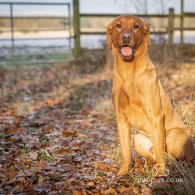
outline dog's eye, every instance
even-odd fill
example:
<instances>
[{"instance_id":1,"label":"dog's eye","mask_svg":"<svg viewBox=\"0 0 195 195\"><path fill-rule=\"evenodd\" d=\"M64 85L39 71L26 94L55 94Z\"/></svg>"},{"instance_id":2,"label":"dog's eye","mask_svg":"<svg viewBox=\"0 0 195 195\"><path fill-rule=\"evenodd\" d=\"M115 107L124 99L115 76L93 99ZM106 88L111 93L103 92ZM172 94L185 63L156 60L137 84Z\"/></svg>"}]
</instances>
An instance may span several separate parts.
<instances>
[{"instance_id":1,"label":"dog's eye","mask_svg":"<svg viewBox=\"0 0 195 195\"><path fill-rule=\"evenodd\" d=\"M134 24L133 28L136 29L140 28L139 27L139 25L138 24Z\"/></svg>"},{"instance_id":2,"label":"dog's eye","mask_svg":"<svg viewBox=\"0 0 195 195\"><path fill-rule=\"evenodd\" d=\"M118 28L121 28L121 24L117 23L119 24L116 24L117 29Z\"/></svg>"}]
</instances>

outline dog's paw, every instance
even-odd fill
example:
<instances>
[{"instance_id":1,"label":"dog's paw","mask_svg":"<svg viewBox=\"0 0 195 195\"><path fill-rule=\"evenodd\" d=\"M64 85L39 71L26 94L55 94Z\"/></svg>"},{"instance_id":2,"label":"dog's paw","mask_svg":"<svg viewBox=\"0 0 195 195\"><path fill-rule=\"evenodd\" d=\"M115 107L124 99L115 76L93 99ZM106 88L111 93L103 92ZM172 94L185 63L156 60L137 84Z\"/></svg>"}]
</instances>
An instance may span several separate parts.
<instances>
[{"instance_id":1,"label":"dog's paw","mask_svg":"<svg viewBox=\"0 0 195 195\"><path fill-rule=\"evenodd\" d=\"M129 166L121 166L121 167L118 172L117 175L118 176L122 176L128 173L129 169Z\"/></svg>"},{"instance_id":2,"label":"dog's paw","mask_svg":"<svg viewBox=\"0 0 195 195\"><path fill-rule=\"evenodd\" d=\"M163 177L168 175L169 174L169 170L165 168L165 165L163 164L159 164L155 165L152 169L152 172L154 177Z\"/></svg>"}]
</instances>

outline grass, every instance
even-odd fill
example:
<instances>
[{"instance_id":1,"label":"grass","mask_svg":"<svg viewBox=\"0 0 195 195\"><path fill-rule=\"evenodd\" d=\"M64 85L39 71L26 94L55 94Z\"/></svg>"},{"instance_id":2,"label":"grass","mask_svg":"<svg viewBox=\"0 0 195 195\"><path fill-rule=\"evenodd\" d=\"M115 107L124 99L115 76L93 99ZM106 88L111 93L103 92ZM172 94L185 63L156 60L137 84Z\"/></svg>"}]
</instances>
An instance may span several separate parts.
<instances>
[{"instance_id":1,"label":"grass","mask_svg":"<svg viewBox=\"0 0 195 195\"><path fill-rule=\"evenodd\" d=\"M54 160L53 156L46 151L40 150L38 153L38 158L43 160L49 163L53 162Z\"/></svg>"},{"instance_id":2,"label":"grass","mask_svg":"<svg viewBox=\"0 0 195 195\"><path fill-rule=\"evenodd\" d=\"M175 181L175 185L172 186L174 190L178 193L183 194L193 194L195 191L195 169L194 165L181 160L179 161L175 159L170 157L168 163L168 167L170 171L170 173L169 177L175 180L172 181ZM176 180L177 179L179 180ZM180 182L177 182L178 181Z\"/></svg>"},{"instance_id":3,"label":"grass","mask_svg":"<svg viewBox=\"0 0 195 195\"><path fill-rule=\"evenodd\" d=\"M21 47L16 45L13 51L11 47L0 47L2 54L0 54L0 66L4 66L4 67L12 65L12 66L17 65L21 66L22 65L29 65L36 64L37 66L41 66L48 65L48 63L58 61L66 61L71 59L71 52L69 52L67 48L63 47L54 47L56 46L50 47L37 47L25 46Z\"/></svg>"}]
</instances>

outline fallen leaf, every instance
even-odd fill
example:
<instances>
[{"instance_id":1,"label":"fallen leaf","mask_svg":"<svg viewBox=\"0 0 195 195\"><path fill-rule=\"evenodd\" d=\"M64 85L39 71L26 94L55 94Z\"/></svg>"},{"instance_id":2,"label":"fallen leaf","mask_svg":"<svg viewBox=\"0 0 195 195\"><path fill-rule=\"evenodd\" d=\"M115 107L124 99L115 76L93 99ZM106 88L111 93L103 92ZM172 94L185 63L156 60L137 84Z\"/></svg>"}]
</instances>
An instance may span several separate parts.
<instances>
[{"instance_id":1,"label":"fallen leaf","mask_svg":"<svg viewBox=\"0 0 195 195\"><path fill-rule=\"evenodd\" d=\"M47 166L47 163L45 161L41 160L36 164L36 167L41 167L39 168Z\"/></svg>"},{"instance_id":2,"label":"fallen leaf","mask_svg":"<svg viewBox=\"0 0 195 195\"><path fill-rule=\"evenodd\" d=\"M63 136L66 137L72 137L76 135L76 132L75 131L63 130L62 133Z\"/></svg>"},{"instance_id":3,"label":"fallen leaf","mask_svg":"<svg viewBox=\"0 0 195 195\"><path fill-rule=\"evenodd\" d=\"M132 186L132 189L135 194L138 194L140 192L139 187L135 186Z\"/></svg>"},{"instance_id":4,"label":"fallen leaf","mask_svg":"<svg viewBox=\"0 0 195 195\"><path fill-rule=\"evenodd\" d=\"M51 106L56 102L53 100L54 99L49 98L47 100L48 105Z\"/></svg>"},{"instance_id":5,"label":"fallen leaf","mask_svg":"<svg viewBox=\"0 0 195 195\"><path fill-rule=\"evenodd\" d=\"M99 162L98 167L100 170L109 171L116 171L116 168L110 166L104 163L100 163Z\"/></svg>"},{"instance_id":6,"label":"fallen leaf","mask_svg":"<svg viewBox=\"0 0 195 195\"><path fill-rule=\"evenodd\" d=\"M56 190L61 191L65 189L66 183L65 181L59 181L61 182L56 182L55 184Z\"/></svg>"},{"instance_id":7,"label":"fallen leaf","mask_svg":"<svg viewBox=\"0 0 195 195\"><path fill-rule=\"evenodd\" d=\"M103 178L100 176L96 176L95 178L96 180L101 182L102 180L103 182Z\"/></svg>"},{"instance_id":8,"label":"fallen leaf","mask_svg":"<svg viewBox=\"0 0 195 195\"><path fill-rule=\"evenodd\" d=\"M38 154L39 153L33 151L29 153L31 159L36 160L37 160Z\"/></svg>"},{"instance_id":9,"label":"fallen leaf","mask_svg":"<svg viewBox=\"0 0 195 195\"><path fill-rule=\"evenodd\" d=\"M87 134L77 133L77 136L80 138L87 138L89 136L85 135Z\"/></svg>"},{"instance_id":10,"label":"fallen leaf","mask_svg":"<svg viewBox=\"0 0 195 195\"><path fill-rule=\"evenodd\" d=\"M74 195L82 195L82 192L78 191L74 191L73 194Z\"/></svg>"},{"instance_id":11,"label":"fallen leaf","mask_svg":"<svg viewBox=\"0 0 195 195\"><path fill-rule=\"evenodd\" d=\"M69 151L66 147L62 147L57 149L53 152L56 154L61 154L62 155L70 153L69 152Z\"/></svg>"},{"instance_id":12,"label":"fallen leaf","mask_svg":"<svg viewBox=\"0 0 195 195\"><path fill-rule=\"evenodd\" d=\"M144 184L141 185L142 194L145 195L152 195L152 190L149 188Z\"/></svg>"},{"instance_id":13,"label":"fallen leaf","mask_svg":"<svg viewBox=\"0 0 195 195\"><path fill-rule=\"evenodd\" d=\"M93 182L88 182L87 185L88 188L94 188L95 187L95 183Z\"/></svg>"},{"instance_id":14,"label":"fallen leaf","mask_svg":"<svg viewBox=\"0 0 195 195\"><path fill-rule=\"evenodd\" d=\"M122 194L125 194L130 193L130 189L123 186L120 187L116 189Z\"/></svg>"},{"instance_id":15,"label":"fallen leaf","mask_svg":"<svg viewBox=\"0 0 195 195\"><path fill-rule=\"evenodd\" d=\"M117 191L116 190L116 189L110 187L109 189L103 189L101 190L101 194L106 195L114 194L112 195L118 195Z\"/></svg>"}]
</instances>

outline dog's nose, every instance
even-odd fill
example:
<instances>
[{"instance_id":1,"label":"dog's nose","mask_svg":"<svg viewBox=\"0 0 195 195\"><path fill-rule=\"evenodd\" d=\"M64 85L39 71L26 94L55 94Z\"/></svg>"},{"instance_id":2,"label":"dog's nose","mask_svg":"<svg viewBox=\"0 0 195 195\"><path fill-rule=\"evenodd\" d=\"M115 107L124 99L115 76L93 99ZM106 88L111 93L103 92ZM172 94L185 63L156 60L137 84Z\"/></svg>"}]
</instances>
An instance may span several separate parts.
<instances>
[{"instance_id":1,"label":"dog's nose","mask_svg":"<svg viewBox=\"0 0 195 195\"><path fill-rule=\"evenodd\" d=\"M132 37L133 36L129 33L123 33L121 36L121 38L125 44L128 44Z\"/></svg>"},{"instance_id":2,"label":"dog's nose","mask_svg":"<svg viewBox=\"0 0 195 195\"><path fill-rule=\"evenodd\" d=\"M131 39L131 35L128 33L126 33L122 35L122 39L124 40L128 40L129 39L130 40Z\"/></svg>"}]
</instances>

